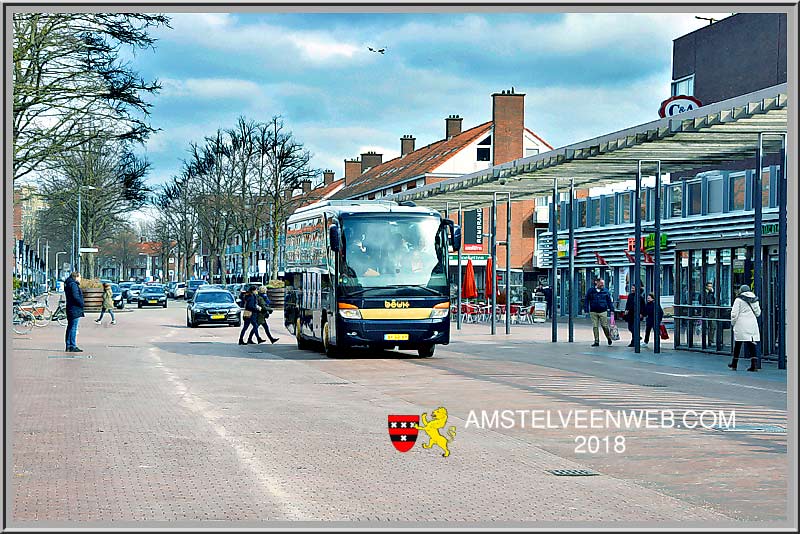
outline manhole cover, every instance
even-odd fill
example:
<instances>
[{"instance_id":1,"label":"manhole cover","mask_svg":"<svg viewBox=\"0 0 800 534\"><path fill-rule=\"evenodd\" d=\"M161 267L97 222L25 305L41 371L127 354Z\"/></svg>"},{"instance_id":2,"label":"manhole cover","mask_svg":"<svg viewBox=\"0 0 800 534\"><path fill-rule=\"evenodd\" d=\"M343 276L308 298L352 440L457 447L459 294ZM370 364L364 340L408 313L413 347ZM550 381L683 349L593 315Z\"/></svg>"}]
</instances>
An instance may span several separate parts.
<instances>
[{"instance_id":1,"label":"manhole cover","mask_svg":"<svg viewBox=\"0 0 800 534\"><path fill-rule=\"evenodd\" d=\"M556 476L596 476L600 474L591 470L581 469L557 469L555 470L548 470L546 471Z\"/></svg>"},{"instance_id":2,"label":"manhole cover","mask_svg":"<svg viewBox=\"0 0 800 534\"><path fill-rule=\"evenodd\" d=\"M712 429L727 432L743 432L766 433L784 434L787 432L786 428L776 425L743 424L739 424L730 427L724 426L714 426Z\"/></svg>"},{"instance_id":3,"label":"manhole cover","mask_svg":"<svg viewBox=\"0 0 800 534\"><path fill-rule=\"evenodd\" d=\"M48 356L49 359L89 359L94 358L90 355L65 355L61 356Z\"/></svg>"}]
</instances>

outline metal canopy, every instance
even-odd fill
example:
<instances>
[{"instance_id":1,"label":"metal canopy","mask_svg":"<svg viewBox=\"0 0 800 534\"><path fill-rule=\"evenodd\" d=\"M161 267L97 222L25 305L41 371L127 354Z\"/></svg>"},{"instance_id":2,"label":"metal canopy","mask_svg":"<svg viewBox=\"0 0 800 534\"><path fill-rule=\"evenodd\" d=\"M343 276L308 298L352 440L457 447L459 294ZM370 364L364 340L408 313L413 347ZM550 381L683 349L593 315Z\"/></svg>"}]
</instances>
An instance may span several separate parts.
<instances>
[{"instance_id":1,"label":"metal canopy","mask_svg":"<svg viewBox=\"0 0 800 534\"><path fill-rule=\"evenodd\" d=\"M389 196L392 201L410 201L444 211L448 202L461 203L463 210L491 205L494 193L510 193L512 200L552 194L553 179L574 179L574 187L596 187L633 179L637 176L639 160L661 160L665 172L678 173L727 162L754 158L759 145L759 132L787 132L787 83L776 86L690 111L675 117L662 119L529 157ZM780 140L768 140L780 149Z\"/></svg>"}]
</instances>

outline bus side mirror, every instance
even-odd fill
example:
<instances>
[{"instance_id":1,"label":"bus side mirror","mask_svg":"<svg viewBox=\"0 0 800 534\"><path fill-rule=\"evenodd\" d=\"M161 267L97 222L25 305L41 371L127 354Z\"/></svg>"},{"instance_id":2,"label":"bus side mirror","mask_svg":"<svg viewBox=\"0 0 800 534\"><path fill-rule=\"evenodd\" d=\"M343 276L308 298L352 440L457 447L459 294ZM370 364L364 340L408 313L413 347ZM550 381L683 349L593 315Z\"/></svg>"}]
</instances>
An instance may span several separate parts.
<instances>
[{"instance_id":1,"label":"bus side mirror","mask_svg":"<svg viewBox=\"0 0 800 534\"><path fill-rule=\"evenodd\" d=\"M461 227L457 225L451 220L447 219L443 219L441 224L448 226L450 235L451 245L452 249L456 252L460 250L462 239L462 234Z\"/></svg>"},{"instance_id":2,"label":"bus side mirror","mask_svg":"<svg viewBox=\"0 0 800 534\"><path fill-rule=\"evenodd\" d=\"M341 237L340 230L338 225L331 225L329 228L329 241L331 250L335 252L339 251L341 247Z\"/></svg>"}]
</instances>

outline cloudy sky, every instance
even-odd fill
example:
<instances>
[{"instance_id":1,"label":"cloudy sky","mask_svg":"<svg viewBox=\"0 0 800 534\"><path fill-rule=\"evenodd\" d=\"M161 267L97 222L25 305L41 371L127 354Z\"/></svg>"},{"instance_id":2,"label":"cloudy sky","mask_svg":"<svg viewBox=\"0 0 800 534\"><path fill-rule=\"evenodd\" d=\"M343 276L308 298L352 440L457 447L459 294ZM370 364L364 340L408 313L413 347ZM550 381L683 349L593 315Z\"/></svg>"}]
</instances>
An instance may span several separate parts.
<instances>
[{"instance_id":1,"label":"cloudy sky","mask_svg":"<svg viewBox=\"0 0 800 534\"><path fill-rule=\"evenodd\" d=\"M516 93L526 93L526 124L555 148L656 119L660 102L670 94L672 40L708 23L694 18L709 13L665 14L610 14L498 13L408 14L217 13L199 14L172 14L172 28L156 30L157 49L137 53L132 63L145 79L159 78L163 90L152 98L152 125L161 129L145 146L154 168L149 182L156 185L178 172L189 144L233 124L240 115L262 122L280 114L291 131L312 153L314 167L334 169L337 178L343 176L343 160L372 149L384 154L384 161L399 155L400 136L412 133L419 148L444 137L444 118L452 113L462 116L465 129L491 119L491 94L514 86ZM368 51L368 47L387 49L383 55Z\"/></svg>"}]
</instances>

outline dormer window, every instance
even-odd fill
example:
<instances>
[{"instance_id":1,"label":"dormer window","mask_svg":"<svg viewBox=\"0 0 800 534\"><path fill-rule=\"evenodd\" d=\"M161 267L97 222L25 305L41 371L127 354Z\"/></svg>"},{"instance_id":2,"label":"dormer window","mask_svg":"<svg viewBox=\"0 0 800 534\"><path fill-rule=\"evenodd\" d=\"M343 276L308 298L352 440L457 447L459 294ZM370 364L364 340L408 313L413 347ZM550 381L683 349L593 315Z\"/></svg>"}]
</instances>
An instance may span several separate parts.
<instances>
[{"instance_id":1,"label":"dormer window","mask_svg":"<svg viewBox=\"0 0 800 534\"><path fill-rule=\"evenodd\" d=\"M491 134L478 143L476 158L477 161L491 161Z\"/></svg>"}]
</instances>

